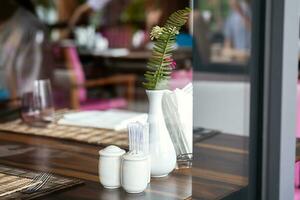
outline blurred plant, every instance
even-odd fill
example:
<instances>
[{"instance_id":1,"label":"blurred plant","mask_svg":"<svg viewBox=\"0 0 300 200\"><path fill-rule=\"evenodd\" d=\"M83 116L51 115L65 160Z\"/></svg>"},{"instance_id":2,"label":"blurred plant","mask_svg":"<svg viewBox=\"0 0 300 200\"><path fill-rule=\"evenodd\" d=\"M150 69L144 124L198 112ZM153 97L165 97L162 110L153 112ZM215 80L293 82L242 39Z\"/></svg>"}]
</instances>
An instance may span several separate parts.
<instances>
[{"instance_id":1,"label":"blurred plant","mask_svg":"<svg viewBox=\"0 0 300 200\"><path fill-rule=\"evenodd\" d=\"M150 34L150 38L155 41L151 57L147 65L148 71L146 71L145 76L146 82L143 83L144 87L149 90L153 90L166 89L167 87L171 72L176 65L173 60L172 55L174 47L176 40L176 35L178 35L180 30L183 25L187 22L189 14L191 10L190 8L185 8L185 9L174 12L168 19L163 27L155 26L152 30Z\"/></svg>"},{"instance_id":2,"label":"blurred plant","mask_svg":"<svg viewBox=\"0 0 300 200\"><path fill-rule=\"evenodd\" d=\"M132 24L141 23L145 21L145 0L131 0L130 4L128 6L124 12L122 13L121 17L121 21L124 23L130 23Z\"/></svg>"},{"instance_id":3,"label":"blurred plant","mask_svg":"<svg viewBox=\"0 0 300 200\"><path fill-rule=\"evenodd\" d=\"M230 8L228 4L228 0L218 0L204 1L196 0L200 3L198 3L198 8L195 8L201 11L201 13L203 13L209 11L211 14L211 19L209 23L210 30L214 32L222 31L223 24L230 11Z\"/></svg>"}]
</instances>

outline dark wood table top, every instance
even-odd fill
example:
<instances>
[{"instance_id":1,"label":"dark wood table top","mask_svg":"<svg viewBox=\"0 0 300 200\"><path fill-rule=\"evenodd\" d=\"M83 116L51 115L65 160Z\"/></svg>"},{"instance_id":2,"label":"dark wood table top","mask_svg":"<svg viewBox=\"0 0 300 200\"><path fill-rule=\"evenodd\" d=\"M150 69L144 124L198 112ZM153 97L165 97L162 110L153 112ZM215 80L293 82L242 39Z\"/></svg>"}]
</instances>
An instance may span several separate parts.
<instances>
[{"instance_id":1,"label":"dark wood table top","mask_svg":"<svg viewBox=\"0 0 300 200\"><path fill-rule=\"evenodd\" d=\"M79 52L80 56L84 56L95 57L110 59L134 60L148 60L153 52L150 50L139 50L113 49L109 49L102 52L97 52L89 50L79 49ZM192 48L184 47L182 47L175 50L174 51L173 56L175 60L180 59L192 58Z\"/></svg>"},{"instance_id":2,"label":"dark wood table top","mask_svg":"<svg viewBox=\"0 0 300 200\"><path fill-rule=\"evenodd\" d=\"M98 172L98 160L99 156L98 151L102 148L98 146L50 138L17 134L0 132L0 164L8 165L24 169L43 171L50 171L55 174L83 179L86 184L72 188L42 197L41 199L61 199L84 200L92 199L115 200L133 199L160 200L186 199L192 195L192 180L191 169L184 169L176 171L166 178L156 179L152 179L150 184L144 193L136 195L128 194L121 189L111 190L104 189L99 183Z\"/></svg>"},{"instance_id":3,"label":"dark wood table top","mask_svg":"<svg viewBox=\"0 0 300 200\"><path fill-rule=\"evenodd\" d=\"M148 59L149 59L152 53L150 50L133 50L128 50L127 54L126 52L118 54L119 53L114 53L114 49L101 52L95 52L87 50L79 50L80 58L82 62L88 62L86 63L92 62L96 68L102 68L107 67L110 69L118 69L117 73L119 70L132 71L132 70L136 71L140 71L144 73ZM177 68L180 69L186 67L187 63L192 60L192 48L179 48L174 51L173 56L174 59L177 63Z\"/></svg>"},{"instance_id":4,"label":"dark wood table top","mask_svg":"<svg viewBox=\"0 0 300 200\"><path fill-rule=\"evenodd\" d=\"M240 190L248 185L248 143L249 141L247 137L237 136L226 134L220 134L203 141L194 144L194 157L192 173L193 175L193 199L220 199L232 193Z\"/></svg>"},{"instance_id":5,"label":"dark wood table top","mask_svg":"<svg viewBox=\"0 0 300 200\"><path fill-rule=\"evenodd\" d=\"M159 179L152 179L151 183L144 194L132 195L128 194L121 189L113 190L106 190L100 185L98 177L98 151L103 147L81 143L35 136L0 132L0 164L8 165L24 169L43 171L51 171L56 174L83 179L85 184L49 195L41 198L49 200L60 199L87 199L122 200L126 199L139 200L160 200L187 199L191 197L193 187L193 199L209 200L221 198L247 186L248 182L248 138L239 136L220 134L205 140L198 142L194 145L194 160L192 169L185 169L177 170L167 177ZM298 152L300 144L298 140L297 147L297 158L300 157Z\"/></svg>"}]
</instances>

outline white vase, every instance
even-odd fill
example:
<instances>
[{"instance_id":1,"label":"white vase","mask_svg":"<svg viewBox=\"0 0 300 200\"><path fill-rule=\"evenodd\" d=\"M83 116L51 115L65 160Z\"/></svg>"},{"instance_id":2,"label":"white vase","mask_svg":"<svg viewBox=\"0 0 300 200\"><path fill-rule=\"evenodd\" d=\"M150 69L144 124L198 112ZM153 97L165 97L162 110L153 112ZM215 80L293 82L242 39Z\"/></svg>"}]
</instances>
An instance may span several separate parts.
<instances>
[{"instance_id":1,"label":"white vase","mask_svg":"<svg viewBox=\"0 0 300 200\"><path fill-rule=\"evenodd\" d=\"M162 110L162 96L166 90L146 90L147 95L149 100L149 114L148 118L149 128L150 152L151 162L151 177L163 177L168 175L175 168L176 164L176 153L172 142L167 128L165 122Z\"/></svg>"}]
</instances>

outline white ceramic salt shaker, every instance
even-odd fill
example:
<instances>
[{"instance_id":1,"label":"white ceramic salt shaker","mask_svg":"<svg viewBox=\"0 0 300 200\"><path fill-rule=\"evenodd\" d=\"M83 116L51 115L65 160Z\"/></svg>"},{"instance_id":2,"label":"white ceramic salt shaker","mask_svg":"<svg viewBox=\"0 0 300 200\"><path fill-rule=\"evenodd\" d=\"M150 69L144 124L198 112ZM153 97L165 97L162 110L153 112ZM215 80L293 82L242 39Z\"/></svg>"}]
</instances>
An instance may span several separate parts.
<instances>
[{"instance_id":1,"label":"white ceramic salt shaker","mask_svg":"<svg viewBox=\"0 0 300 200\"><path fill-rule=\"evenodd\" d=\"M150 171L149 162L149 156L142 153L136 153L130 152L123 155L122 160L122 169L121 182L122 186L126 192L131 193L140 193L144 191L147 187L149 179L149 169Z\"/></svg>"},{"instance_id":2,"label":"white ceramic salt shaker","mask_svg":"<svg viewBox=\"0 0 300 200\"><path fill-rule=\"evenodd\" d=\"M105 188L112 189L119 188L121 185L121 161L122 155L126 154L125 150L113 145L107 147L100 151L99 152L100 157L99 160L99 176L100 182Z\"/></svg>"}]
</instances>

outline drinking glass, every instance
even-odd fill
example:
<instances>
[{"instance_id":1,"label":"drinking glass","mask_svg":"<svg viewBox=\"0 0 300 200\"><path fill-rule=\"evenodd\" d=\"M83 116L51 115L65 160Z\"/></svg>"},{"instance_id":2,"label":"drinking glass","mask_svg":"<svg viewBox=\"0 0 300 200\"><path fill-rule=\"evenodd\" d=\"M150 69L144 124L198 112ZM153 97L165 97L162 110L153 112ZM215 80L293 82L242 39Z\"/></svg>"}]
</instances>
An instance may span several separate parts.
<instances>
[{"instance_id":1,"label":"drinking glass","mask_svg":"<svg viewBox=\"0 0 300 200\"><path fill-rule=\"evenodd\" d=\"M22 99L21 114L22 121L29 124L35 123L34 122L38 121L39 117L39 108L38 104L37 99L34 94L34 92L30 91L32 92L27 92L22 95Z\"/></svg>"},{"instance_id":2,"label":"drinking glass","mask_svg":"<svg viewBox=\"0 0 300 200\"><path fill-rule=\"evenodd\" d=\"M21 114L23 121L27 123L42 122L52 122L54 119L54 108L53 99L50 81L48 79L44 80L37 80L35 81L33 86L33 90L30 92L25 93L22 98L22 105Z\"/></svg>"}]
</instances>

